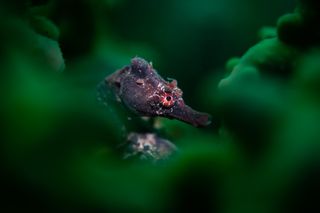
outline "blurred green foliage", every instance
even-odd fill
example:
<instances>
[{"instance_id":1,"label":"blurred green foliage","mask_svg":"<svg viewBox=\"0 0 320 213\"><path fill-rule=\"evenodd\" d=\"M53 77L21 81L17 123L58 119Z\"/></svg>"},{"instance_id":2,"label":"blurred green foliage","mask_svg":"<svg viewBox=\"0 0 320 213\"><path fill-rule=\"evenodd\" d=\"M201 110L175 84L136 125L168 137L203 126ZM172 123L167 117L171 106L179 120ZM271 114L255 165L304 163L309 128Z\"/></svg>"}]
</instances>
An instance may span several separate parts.
<instances>
[{"instance_id":1,"label":"blurred green foliage","mask_svg":"<svg viewBox=\"0 0 320 213\"><path fill-rule=\"evenodd\" d=\"M67 1L53 0L21 1L16 0L0 2L0 36L2 43L0 49L2 102L0 107L4 130L1 139L1 178L3 197L2 212L11 212L20 210L45 211L87 211L164 212L189 210L194 207L199 212L309 212L318 206L319 176L319 159L320 120L319 99L320 61L319 36L320 6L317 0L300 0L295 11L293 1L179 0L138 1L120 0ZM125 141L124 121L119 118L114 108L102 106L96 101L96 86L106 76L125 65L136 55L143 57L152 62L161 75L176 78L184 92L186 102L197 109L211 113L214 117L213 124L205 129L199 129L174 120L160 119L157 132L178 146L179 152L170 160L156 164L145 161L123 160L121 145ZM278 17L294 10L291 14Z\"/></svg>"}]
</instances>

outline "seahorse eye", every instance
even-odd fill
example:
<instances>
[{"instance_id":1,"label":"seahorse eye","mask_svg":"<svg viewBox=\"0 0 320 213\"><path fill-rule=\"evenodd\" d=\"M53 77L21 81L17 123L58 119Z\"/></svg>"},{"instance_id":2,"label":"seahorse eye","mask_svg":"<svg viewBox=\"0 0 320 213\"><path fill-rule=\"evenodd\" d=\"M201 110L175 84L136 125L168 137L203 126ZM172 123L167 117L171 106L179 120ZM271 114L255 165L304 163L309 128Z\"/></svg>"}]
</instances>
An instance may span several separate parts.
<instances>
[{"instance_id":1,"label":"seahorse eye","mask_svg":"<svg viewBox=\"0 0 320 213\"><path fill-rule=\"evenodd\" d=\"M166 93L162 96L161 97L160 101L163 106L169 108L173 106L175 102L171 94L170 93Z\"/></svg>"}]
</instances>

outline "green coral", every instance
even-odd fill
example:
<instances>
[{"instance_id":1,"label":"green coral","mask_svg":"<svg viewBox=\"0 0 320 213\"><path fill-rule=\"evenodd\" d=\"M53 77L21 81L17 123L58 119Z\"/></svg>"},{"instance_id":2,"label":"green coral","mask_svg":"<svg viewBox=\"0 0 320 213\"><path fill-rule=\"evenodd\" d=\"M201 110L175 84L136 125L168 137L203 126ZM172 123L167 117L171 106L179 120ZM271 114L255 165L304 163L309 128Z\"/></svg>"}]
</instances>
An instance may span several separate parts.
<instances>
[{"instance_id":1,"label":"green coral","mask_svg":"<svg viewBox=\"0 0 320 213\"><path fill-rule=\"evenodd\" d=\"M320 78L320 52L319 1L305 1L301 0L295 12L279 18L277 26L277 34L260 36L263 40L248 50L235 65L232 61L227 64L227 73L233 68L229 75L220 81L219 86L220 101L219 106L223 122L223 138L229 138L246 153L249 161L253 159L257 161L270 162L267 167L260 166L266 170L260 174L266 177L261 184L270 188L259 187L263 193L277 194L294 202L290 203L273 202L285 209L299 210L315 208L310 192L317 183L307 173L314 170L319 161L318 154L320 150L319 141L320 136L319 131L320 112L318 107ZM306 184L306 191L309 201L300 200L302 191L298 184ZM291 177L308 178L302 183ZM290 195L285 192L289 188L294 192ZM277 174L283 178L274 178L271 174ZM308 168L305 174L303 168ZM275 205L270 203L264 205ZM300 203L295 203L297 199Z\"/></svg>"}]
</instances>

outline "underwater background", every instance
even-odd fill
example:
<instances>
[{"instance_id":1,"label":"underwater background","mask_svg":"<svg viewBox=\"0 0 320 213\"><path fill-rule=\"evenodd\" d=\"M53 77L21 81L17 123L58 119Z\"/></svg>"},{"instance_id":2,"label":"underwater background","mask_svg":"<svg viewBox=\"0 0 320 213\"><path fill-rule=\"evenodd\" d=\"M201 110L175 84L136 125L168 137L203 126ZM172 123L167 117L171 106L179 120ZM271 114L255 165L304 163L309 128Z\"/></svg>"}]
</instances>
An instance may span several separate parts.
<instances>
[{"instance_id":1,"label":"underwater background","mask_svg":"<svg viewBox=\"0 0 320 213\"><path fill-rule=\"evenodd\" d=\"M320 3L316 0L241 0L135 0L67 0L3 0L0 4L0 21L1 103L0 107L3 134L1 134L1 212L29 211L40 212L178 212L194 210L200 212L319 212L320 139ZM101 101L96 88L106 77L128 64L134 56L142 57L151 63L161 76L176 79L183 92L184 101L195 109L212 114L212 124L201 129L169 118L156 118L149 120L138 115L129 115L122 106ZM154 134L170 145L155 154L133 146L139 135Z\"/></svg>"}]
</instances>

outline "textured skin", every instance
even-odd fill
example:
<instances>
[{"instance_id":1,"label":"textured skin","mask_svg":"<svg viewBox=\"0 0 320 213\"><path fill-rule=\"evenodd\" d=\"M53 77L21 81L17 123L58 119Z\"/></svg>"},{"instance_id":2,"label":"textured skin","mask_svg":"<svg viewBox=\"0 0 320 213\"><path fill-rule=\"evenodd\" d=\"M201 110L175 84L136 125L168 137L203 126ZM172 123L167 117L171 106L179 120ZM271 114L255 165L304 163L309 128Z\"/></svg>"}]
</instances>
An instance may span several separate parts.
<instances>
[{"instance_id":1,"label":"textured skin","mask_svg":"<svg viewBox=\"0 0 320 213\"><path fill-rule=\"evenodd\" d=\"M177 152L177 148L174 144L167 140L160 137L153 133L144 133L144 134L132 132L127 136L128 146L124 156L125 160L126 158L138 156L141 160L148 159L152 160L152 161L156 162L160 160L165 160L170 158L173 154Z\"/></svg>"},{"instance_id":2,"label":"textured skin","mask_svg":"<svg viewBox=\"0 0 320 213\"><path fill-rule=\"evenodd\" d=\"M210 124L210 115L193 110L193 109L185 104L182 95L182 91L177 86L177 80L172 80L171 82L165 81L147 61L141 58L136 57L131 60L131 64L117 71L106 78L105 83L109 89L111 88L118 101L123 103L129 110L141 116L150 116L148 117L160 116L173 119L177 119L195 126L205 126Z\"/></svg>"}]
</instances>

